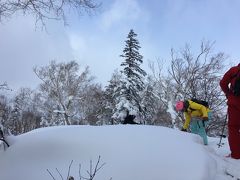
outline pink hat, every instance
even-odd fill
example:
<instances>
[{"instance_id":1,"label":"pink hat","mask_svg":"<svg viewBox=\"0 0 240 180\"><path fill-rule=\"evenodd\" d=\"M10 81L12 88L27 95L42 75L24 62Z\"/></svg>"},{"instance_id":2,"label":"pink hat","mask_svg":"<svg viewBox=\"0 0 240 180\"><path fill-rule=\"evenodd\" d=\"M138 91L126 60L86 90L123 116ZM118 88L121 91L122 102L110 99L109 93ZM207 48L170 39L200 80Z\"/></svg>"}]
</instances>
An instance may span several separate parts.
<instances>
[{"instance_id":1,"label":"pink hat","mask_svg":"<svg viewBox=\"0 0 240 180\"><path fill-rule=\"evenodd\" d=\"M179 111L183 110L184 106L184 102L182 101L178 101L176 104L176 110Z\"/></svg>"}]
</instances>

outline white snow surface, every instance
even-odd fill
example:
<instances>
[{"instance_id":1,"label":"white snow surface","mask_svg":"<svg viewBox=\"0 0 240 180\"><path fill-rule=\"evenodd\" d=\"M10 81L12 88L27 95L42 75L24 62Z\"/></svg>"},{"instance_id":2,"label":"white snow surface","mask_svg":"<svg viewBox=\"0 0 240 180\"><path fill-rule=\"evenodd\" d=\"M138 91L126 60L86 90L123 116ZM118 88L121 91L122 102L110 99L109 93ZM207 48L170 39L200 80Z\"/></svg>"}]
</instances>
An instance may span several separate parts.
<instances>
[{"instance_id":1,"label":"white snow surface","mask_svg":"<svg viewBox=\"0 0 240 180\"><path fill-rule=\"evenodd\" d=\"M224 145L219 148L217 144L219 143L219 138L209 138L209 146L202 145L202 140L198 135L182 132L178 130L157 126L135 125L112 125L110 126L60 126L37 129L27 133L17 136L10 136L6 138L10 145L10 147L4 150L1 143L0 156L0 180L50 180L54 179L59 180L67 180L68 173L77 180L80 180L79 169L82 176L88 177L87 171L90 171L90 163L92 160L92 168L95 168L99 155L100 159L99 166L105 163L97 172L94 180L133 180L223 180L234 179L230 176L226 175L225 171L230 168L235 174L239 174L240 160L234 160L230 158L224 158L229 152L227 139L223 139Z\"/></svg>"}]
</instances>

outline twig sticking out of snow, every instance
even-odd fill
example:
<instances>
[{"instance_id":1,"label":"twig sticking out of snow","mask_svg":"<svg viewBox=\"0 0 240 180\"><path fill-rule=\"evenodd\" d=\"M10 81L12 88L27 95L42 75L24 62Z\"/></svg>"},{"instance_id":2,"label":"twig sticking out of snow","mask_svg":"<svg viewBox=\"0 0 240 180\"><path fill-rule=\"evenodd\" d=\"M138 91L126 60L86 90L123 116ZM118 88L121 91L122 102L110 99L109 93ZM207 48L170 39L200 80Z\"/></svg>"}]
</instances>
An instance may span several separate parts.
<instances>
[{"instance_id":1,"label":"twig sticking out of snow","mask_svg":"<svg viewBox=\"0 0 240 180\"><path fill-rule=\"evenodd\" d=\"M81 175L81 164L79 164L79 180L93 180L95 177L97 173L106 163L104 163L100 164L100 162L101 156L98 156L98 159L96 164L94 168L93 162L94 161L90 160L90 165L89 170L86 171L89 177L85 177ZM72 159L68 169L68 172L66 180L74 180L74 177L72 176L70 176L71 167L73 163L73 161ZM57 180L50 171L48 168L47 171L49 173L53 180ZM65 180L64 179L62 175L56 167L56 170L59 175L61 179L61 180ZM112 178L109 179L112 180Z\"/></svg>"}]
</instances>

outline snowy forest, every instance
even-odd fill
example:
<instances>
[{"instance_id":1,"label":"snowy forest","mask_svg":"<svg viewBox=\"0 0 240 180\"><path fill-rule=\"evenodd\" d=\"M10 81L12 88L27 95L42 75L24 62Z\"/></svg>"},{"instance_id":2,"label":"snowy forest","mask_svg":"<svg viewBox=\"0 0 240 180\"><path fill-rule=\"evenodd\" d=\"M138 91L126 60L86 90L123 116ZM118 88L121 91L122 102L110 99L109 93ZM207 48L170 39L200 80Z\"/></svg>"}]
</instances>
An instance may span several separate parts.
<instances>
[{"instance_id":1,"label":"snowy forest","mask_svg":"<svg viewBox=\"0 0 240 180\"><path fill-rule=\"evenodd\" d=\"M240 179L240 162L234 158L227 136L227 99L220 87L220 81L227 70L238 63L239 51L239 1L168 1L112 0L108 1L94 0L17 0L0 1L0 57L1 61L0 102L0 180L18 179L22 180L31 179L37 180L50 179L72 180L76 179L97 180L146 180L167 179L202 180L208 179L217 180ZM183 128L185 122L183 110L175 108L177 102L195 99L207 102L210 110L207 122L200 123L206 130L208 142L190 130Z\"/></svg>"},{"instance_id":2,"label":"snowy forest","mask_svg":"<svg viewBox=\"0 0 240 180\"><path fill-rule=\"evenodd\" d=\"M135 32L131 29L125 40L124 47L120 56L122 60L119 64L119 68L114 71L107 85L103 88L101 84L95 82L93 77L90 73L89 67L83 67L75 61L58 63L51 61L48 65L41 67L33 67L34 74L42 81L37 89L32 89L23 87L13 97L8 97L2 92L11 90L10 84L2 83L0 87L2 91L0 98L0 124L6 134L12 134L17 135L42 127L62 125L92 125L97 126L106 125L121 124L128 113L137 117L133 120L139 124L170 127L170 128L181 129L184 119L183 114L176 112L174 108L176 101L185 99L194 98L204 100L209 102L210 108L213 112L213 118L208 124L206 129L209 136L220 136L226 115L226 99L219 86L219 82L223 74L224 63L228 57L222 52L213 52L214 43L207 41L201 41L199 49L197 53L193 51L189 45L187 45L179 51L171 50L169 59L170 67L165 67L160 61L149 63L149 67L151 71L147 73L141 66L144 60L140 52L141 45Z\"/></svg>"}]
</instances>

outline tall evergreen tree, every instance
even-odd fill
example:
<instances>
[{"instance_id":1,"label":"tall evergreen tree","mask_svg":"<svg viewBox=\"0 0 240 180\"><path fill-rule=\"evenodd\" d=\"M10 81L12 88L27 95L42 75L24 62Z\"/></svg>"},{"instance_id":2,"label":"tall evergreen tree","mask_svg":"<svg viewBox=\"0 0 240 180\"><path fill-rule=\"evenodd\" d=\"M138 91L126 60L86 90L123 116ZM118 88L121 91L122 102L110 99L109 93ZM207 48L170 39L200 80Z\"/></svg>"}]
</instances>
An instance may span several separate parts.
<instances>
[{"instance_id":1,"label":"tall evergreen tree","mask_svg":"<svg viewBox=\"0 0 240 180\"><path fill-rule=\"evenodd\" d=\"M126 44L122 55L119 55L124 58L124 61L120 65L124 68L121 72L123 76L123 80L121 82L121 87L119 95L119 97L117 97L117 102L115 110L114 117L119 118L124 118L129 112L129 115L138 115L142 113L143 113L143 109L141 107L141 92L143 91L144 87L144 76L146 76L146 72L139 66L143 63L143 57L139 52L140 47L139 42L136 38L137 36L132 29L131 29L127 37Z\"/></svg>"}]
</instances>

